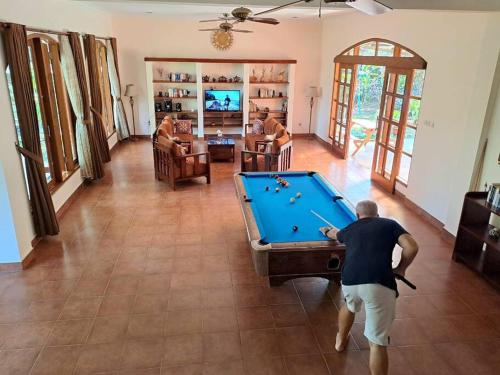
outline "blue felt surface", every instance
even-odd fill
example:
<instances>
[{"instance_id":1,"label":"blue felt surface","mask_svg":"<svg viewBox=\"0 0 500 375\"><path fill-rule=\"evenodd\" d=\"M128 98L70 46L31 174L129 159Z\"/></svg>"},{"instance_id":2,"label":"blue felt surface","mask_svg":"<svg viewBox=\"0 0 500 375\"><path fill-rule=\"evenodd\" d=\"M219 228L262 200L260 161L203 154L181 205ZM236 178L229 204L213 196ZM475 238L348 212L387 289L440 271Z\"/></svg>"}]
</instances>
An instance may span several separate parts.
<instances>
[{"instance_id":1,"label":"blue felt surface","mask_svg":"<svg viewBox=\"0 0 500 375\"><path fill-rule=\"evenodd\" d=\"M263 240L271 243L290 242L300 242L324 240L325 238L319 231L319 227L327 225L309 211L313 210L338 228L342 229L356 219L355 215L341 199L334 203L332 198L339 194L328 185L316 174L309 176L307 172L280 173L281 177L286 179L290 184L289 188L284 188L277 184L275 179L268 174L248 174L243 177L243 182L246 190L247 198L252 199L251 205ZM296 197L296 192L301 192L302 198L296 198L295 204L290 203L290 197ZM294 224L300 227L296 233L292 229ZM275 192L275 187L280 187L280 192ZM270 191L265 191L266 186L270 186Z\"/></svg>"}]
</instances>

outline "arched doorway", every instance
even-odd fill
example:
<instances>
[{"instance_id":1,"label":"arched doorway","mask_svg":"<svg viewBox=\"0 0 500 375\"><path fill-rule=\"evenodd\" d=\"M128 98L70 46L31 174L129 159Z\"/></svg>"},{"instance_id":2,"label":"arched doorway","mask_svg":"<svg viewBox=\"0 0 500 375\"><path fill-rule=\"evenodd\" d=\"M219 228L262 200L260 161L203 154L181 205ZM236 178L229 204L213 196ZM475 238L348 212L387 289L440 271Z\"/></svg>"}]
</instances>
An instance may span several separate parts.
<instances>
[{"instance_id":1,"label":"arched doorway","mask_svg":"<svg viewBox=\"0 0 500 375\"><path fill-rule=\"evenodd\" d=\"M353 102L357 79L357 71L360 66L384 67L383 76L378 102L378 110L372 124L368 121L360 122L364 127L365 137L356 140L354 153L370 142L374 142L373 159L371 165L371 179L393 194L397 180L406 184L413 151L413 141L415 137L424 77L427 64L425 60L413 51L395 42L378 38L372 38L360 42L346 49L334 59L335 65L329 134L332 141L332 148L335 154L344 159L348 156L351 139L351 128L353 124Z\"/></svg>"}]
</instances>

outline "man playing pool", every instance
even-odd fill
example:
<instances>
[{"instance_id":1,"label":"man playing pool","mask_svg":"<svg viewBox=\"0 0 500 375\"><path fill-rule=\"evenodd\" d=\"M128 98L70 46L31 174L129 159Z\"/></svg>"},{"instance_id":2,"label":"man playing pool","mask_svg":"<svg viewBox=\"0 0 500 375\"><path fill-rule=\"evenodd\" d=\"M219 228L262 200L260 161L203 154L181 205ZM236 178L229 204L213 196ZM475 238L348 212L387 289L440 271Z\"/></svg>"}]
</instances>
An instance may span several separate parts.
<instances>
[{"instance_id":1,"label":"man playing pool","mask_svg":"<svg viewBox=\"0 0 500 375\"><path fill-rule=\"evenodd\" d=\"M342 352L347 346L348 336L355 318L355 313L360 312L361 304L365 304L366 317L364 335L369 340L370 348L370 355L369 366L372 375L388 375L388 362L387 347L389 343L389 331L395 316L395 305L397 294L397 285L393 274L405 275L405 271L414 259L418 251L418 245L411 235L394 220L379 217L376 203L366 200L358 203L356 207L356 214L359 219L340 231L334 227L323 227L319 230L328 238L337 240L346 245L346 254L341 277L345 303L339 311L339 330L337 334L335 348L338 352ZM392 254L396 243L402 247L401 261L395 269L392 268Z\"/></svg>"}]
</instances>

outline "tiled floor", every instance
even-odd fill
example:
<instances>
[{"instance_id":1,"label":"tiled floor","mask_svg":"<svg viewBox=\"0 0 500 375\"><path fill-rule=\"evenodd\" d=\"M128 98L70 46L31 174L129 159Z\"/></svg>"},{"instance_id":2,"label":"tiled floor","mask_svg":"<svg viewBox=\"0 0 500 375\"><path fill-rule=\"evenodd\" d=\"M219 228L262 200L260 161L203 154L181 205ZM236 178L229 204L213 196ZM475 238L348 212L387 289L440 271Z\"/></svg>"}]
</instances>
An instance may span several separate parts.
<instances>
[{"instance_id":1,"label":"tiled floor","mask_svg":"<svg viewBox=\"0 0 500 375\"><path fill-rule=\"evenodd\" d=\"M173 193L165 183L153 180L151 144L144 141L119 147L107 169L107 177L86 189L61 220L61 235L43 241L37 248L39 256L34 266L23 272L0 275L0 374L165 374L308 374L367 374L367 343L363 336L363 314L358 315L347 353L339 354L333 350L337 311L341 301L338 287L319 279L305 279L287 283L281 287L269 289L264 280L255 275L246 241L244 226L234 192L232 175L240 163L214 163L212 185L189 183ZM356 167L356 160L338 161L316 142L297 139L294 144L294 168L321 171L352 201L370 197L378 202L384 215L398 219L419 240L421 251L408 276L418 287L417 292L401 286L390 351L391 373L408 375L469 374L491 375L500 373L500 295L464 267L451 261L451 246L441 239L439 232L400 204L398 200L373 187L366 179L367 171Z\"/></svg>"}]
</instances>

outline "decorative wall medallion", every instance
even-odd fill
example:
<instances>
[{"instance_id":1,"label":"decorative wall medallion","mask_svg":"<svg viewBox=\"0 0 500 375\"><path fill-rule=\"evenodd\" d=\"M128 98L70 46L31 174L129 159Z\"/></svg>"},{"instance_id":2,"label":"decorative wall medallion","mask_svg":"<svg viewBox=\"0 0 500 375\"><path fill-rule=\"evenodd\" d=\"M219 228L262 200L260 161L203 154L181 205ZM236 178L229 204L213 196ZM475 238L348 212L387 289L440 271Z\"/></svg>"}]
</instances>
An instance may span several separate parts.
<instances>
[{"instance_id":1,"label":"decorative wall medallion","mask_svg":"<svg viewBox=\"0 0 500 375\"><path fill-rule=\"evenodd\" d=\"M233 40L233 36L231 32L230 31L216 30L218 31L214 31L211 35L211 40L212 44L216 49L221 50L227 50L232 46Z\"/></svg>"}]
</instances>

